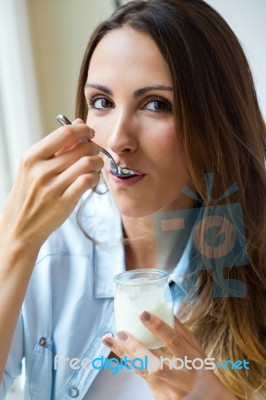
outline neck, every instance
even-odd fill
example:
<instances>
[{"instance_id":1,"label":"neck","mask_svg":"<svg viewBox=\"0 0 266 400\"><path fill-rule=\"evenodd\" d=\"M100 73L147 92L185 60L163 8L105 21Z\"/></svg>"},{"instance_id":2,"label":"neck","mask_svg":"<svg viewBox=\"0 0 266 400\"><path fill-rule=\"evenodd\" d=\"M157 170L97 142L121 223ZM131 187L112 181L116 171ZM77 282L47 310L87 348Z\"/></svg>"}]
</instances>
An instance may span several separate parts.
<instances>
[{"instance_id":1,"label":"neck","mask_svg":"<svg viewBox=\"0 0 266 400\"><path fill-rule=\"evenodd\" d=\"M156 268L156 251L154 234L154 230L153 226L152 217L148 216L149 217L137 218L138 219L133 218L123 217L122 219L124 231L124 234L126 241L125 249L126 253L126 261L127 269L154 268Z\"/></svg>"},{"instance_id":2,"label":"neck","mask_svg":"<svg viewBox=\"0 0 266 400\"><path fill-rule=\"evenodd\" d=\"M182 208L176 208L176 212L173 211L172 218L161 221L159 215L158 220L151 215L139 218L133 218L122 216L122 220L124 231L124 236L126 240L125 250L126 258L126 265L127 269L162 268L171 272L176 266L185 248L190 235L190 230L185 224L185 219L189 220L194 218L194 201L189 200Z\"/></svg>"}]
</instances>

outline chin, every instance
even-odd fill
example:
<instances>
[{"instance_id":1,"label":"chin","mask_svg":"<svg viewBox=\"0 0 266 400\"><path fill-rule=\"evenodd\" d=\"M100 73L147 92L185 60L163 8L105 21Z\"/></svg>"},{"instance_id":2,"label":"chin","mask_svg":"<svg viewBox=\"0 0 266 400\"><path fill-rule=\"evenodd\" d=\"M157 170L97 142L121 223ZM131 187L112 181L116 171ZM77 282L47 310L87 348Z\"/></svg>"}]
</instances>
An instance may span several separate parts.
<instances>
[{"instance_id":1,"label":"chin","mask_svg":"<svg viewBox=\"0 0 266 400\"><path fill-rule=\"evenodd\" d=\"M115 202L116 207L121 215L122 216L130 218L139 218L151 216L160 210L161 206L160 204L156 204L151 200L149 201L145 196L140 199L134 199L127 196L123 199L119 196L113 196L114 204Z\"/></svg>"},{"instance_id":2,"label":"chin","mask_svg":"<svg viewBox=\"0 0 266 400\"><path fill-rule=\"evenodd\" d=\"M122 207L118 205L116 205L121 215L121 216L131 218L139 218L151 215L153 213L149 210L145 210L137 206L134 207L134 206L129 207L129 206Z\"/></svg>"}]
</instances>

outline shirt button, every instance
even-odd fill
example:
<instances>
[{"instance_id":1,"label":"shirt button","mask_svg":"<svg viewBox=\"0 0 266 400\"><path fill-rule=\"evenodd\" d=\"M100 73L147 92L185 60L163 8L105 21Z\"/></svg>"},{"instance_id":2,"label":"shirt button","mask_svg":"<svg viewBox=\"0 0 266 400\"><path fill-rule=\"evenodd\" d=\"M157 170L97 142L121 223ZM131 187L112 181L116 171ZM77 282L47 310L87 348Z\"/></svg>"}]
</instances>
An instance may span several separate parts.
<instances>
[{"instance_id":1,"label":"shirt button","mask_svg":"<svg viewBox=\"0 0 266 400\"><path fill-rule=\"evenodd\" d=\"M71 388L70 389L69 393L72 398L74 398L78 397L79 393L79 390L77 388L73 387Z\"/></svg>"},{"instance_id":2,"label":"shirt button","mask_svg":"<svg viewBox=\"0 0 266 400\"><path fill-rule=\"evenodd\" d=\"M47 341L48 340L44 337L41 337L39 340L39 345L44 347L46 345Z\"/></svg>"}]
</instances>

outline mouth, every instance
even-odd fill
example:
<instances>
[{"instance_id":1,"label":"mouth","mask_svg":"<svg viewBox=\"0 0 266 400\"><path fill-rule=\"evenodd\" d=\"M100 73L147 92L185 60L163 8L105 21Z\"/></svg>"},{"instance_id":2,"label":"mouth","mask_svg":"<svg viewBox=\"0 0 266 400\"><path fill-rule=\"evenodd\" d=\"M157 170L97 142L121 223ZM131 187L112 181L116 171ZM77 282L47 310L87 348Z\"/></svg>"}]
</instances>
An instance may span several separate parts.
<instances>
[{"instance_id":1,"label":"mouth","mask_svg":"<svg viewBox=\"0 0 266 400\"><path fill-rule=\"evenodd\" d=\"M142 171L134 169L124 166L123 167L119 166L118 165L116 169L114 169L111 164L109 172L113 175L119 178L123 179L127 179L137 176L145 175L144 174Z\"/></svg>"},{"instance_id":2,"label":"mouth","mask_svg":"<svg viewBox=\"0 0 266 400\"><path fill-rule=\"evenodd\" d=\"M139 170L133 169L123 166L124 167L118 166L118 170L116 171L115 171L110 168L109 171L108 171L114 183L120 187L125 188L134 185L138 182L142 180L146 175L146 174Z\"/></svg>"}]
</instances>

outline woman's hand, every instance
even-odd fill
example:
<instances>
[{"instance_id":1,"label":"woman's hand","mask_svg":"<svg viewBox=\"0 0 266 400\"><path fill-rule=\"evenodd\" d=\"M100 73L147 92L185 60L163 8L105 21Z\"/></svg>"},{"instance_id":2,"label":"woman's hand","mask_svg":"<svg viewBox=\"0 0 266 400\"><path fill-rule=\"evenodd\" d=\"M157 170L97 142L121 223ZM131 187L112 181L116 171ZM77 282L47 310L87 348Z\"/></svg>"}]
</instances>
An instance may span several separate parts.
<instances>
[{"instance_id":1,"label":"woman's hand","mask_svg":"<svg viewBox=\"0 0 266 400\"><path fill-rule=\"evenodd\" d=\"M14 185L5 203L0 221L0 252L1 256L0 279L1 306L0 311L0 381L5 367L12 338L34 265L41 246L48 236L64 222L74 208L81 196L86 190L95 186L99 180L99 172L103 165L102 159L98 156L99 148L95 143L81 143L80 140L84 138L89 139L93 137L92 130L81 120L77 120L71 125L61 127L30 148L23 157Z\"/></svg>"},{"instance_id":2,"label":"woman's hand","mask_svg":"<svg viewBox=\"0 0 266 400\"><path fill-rule=\"evenodd\" d=\"M161 320L155 316L150 314L145 311L140 316L142 323L158 338L166 345L158 350L152 351L148 350L142 345L131 335L127 332L118 332L118 337L113 338L108 336L103 338L103 343L110 347L115 354L120 358L127 356L128 361L135 358L148 359L148 370L139 370L135 369L135 372L144 378L150 387L156 400L178 400L182 399L193 400L209 399L207 400L237 400L218 379L211 369L206 369L206 364L200 369L195 369L203 363L206 356L192 333L175 317L175 329L171 328ZM196 359L202 359L195 361L196 368L192 368L192 361ZM170 359L162 361L162 357ZM211 366L211 360L207 365Z\"/></svg>"},{"instance_id":3,"label":"woman's hand","mask_svg":"<svg viewBox=\"0 0 266 400\"><path fill-rule=\"evenodd\" d=\"M84 192L88 189L96 186L99 180L99 172L103 166L103 160L98 156L99 148L94 142L83 143L79 141L84 138L89 139L93 138L93 132L82 120L78 119L73 124L59 128L29 149L22 159L14 185L5 203L1 220L1 228L7 241L22 240L23 244L33 246L40 247L53 230L59 227L69 215Z\"/></svg>"}]
</instances>

